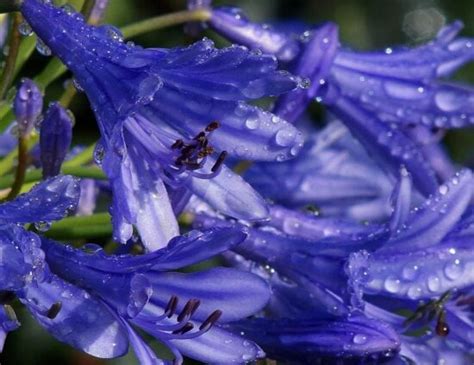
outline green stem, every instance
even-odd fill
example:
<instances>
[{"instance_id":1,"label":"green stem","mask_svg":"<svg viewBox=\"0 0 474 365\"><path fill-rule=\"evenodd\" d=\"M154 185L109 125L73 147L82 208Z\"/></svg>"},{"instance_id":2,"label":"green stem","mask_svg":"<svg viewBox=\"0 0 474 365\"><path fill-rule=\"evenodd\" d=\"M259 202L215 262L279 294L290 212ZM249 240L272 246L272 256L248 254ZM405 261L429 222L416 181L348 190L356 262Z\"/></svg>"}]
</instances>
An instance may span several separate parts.
<instances>
[{"instance_id":1,"label":"green stem","mask_svg":"<svg viewBox=\"0 0 474 365\"><path fill-rule=\"evenodd\" d=\"M14 166L14 164L18 156L18 149L16 148L12 151L1 160L0 161L0 176L4 175L11 170ZM38 135L33 135L28 139L28 143L27 150L30 151L37 142L39 138Z\"/></svg>"},{"instance_id":2,"label":"green stem","mask_svg":"<svg viewBox=\"0 0 474 365\"><path fill-rule=\"evenodd\" d=\"M53 237L59 239L69 239L86 238L108 236L112 235L112 227L110 213L98 213L90 216L77 216L65 218L62 220L53 224L46 234L49 237Z\"/></svg>"},{"instance_id":3,"label":"green stem","mask_svg":"<svg viewBox=\"0 0 474 365\"><path fill-rule=\"evenodd\" d=\"M80 153L75 156L71 159L67 161L63 164L63 168L76 167L87 164L93 160L93 156L96 145L94 142Z\"/></svg>"},{"instance_id":4,"label":"green stem","mask_svg":"<svg viewBox=\"0 0 474 365\"><path fill-rule=\"evenodd\" d=\"M64 166L61 171L63 174L72 175L77 177L97 179L102 180L107 178L101 169L96 167L84 167L74 166L72 167ZM24 183L29 183L39 181L42 179L42 169L33 169L26 172L24 179ZM5 189L11 186L15 180L15 177L12 175L7 175L0 178L0 190Z\"/></svg>"},{"instance_id":5,"label":"green stem","mask_svg":"<svg viewBox=\"0 0 474 365\"><path fill-rule=\"evenodd\" d=\"M131 24L122 28L121 30L125 38L130 38L145 33L159 29L189 22L201 22L208 21L212 15L208 10L202 9L190 11L182 11L155 17Z\"/></svg>"},{"instance_id":6,"label":"green stem","mask_svg":"<svg viewBox=\"0 0 474 365\"><path fill-rule=\"evenodd\" d=\"M14 18L11 31L10 41L8 46L9 48L8 54L3 72L0 81L0 100L4 99L8 90L12 83L14 76L15 71L15 67L18 55L21 41L21 36L18 29L22 21L22 16L18 13L14 15Z\"/></svg>"},{"instance_id":7,"label":"green stem","mask_svg":"<svg viewBox=\"0 0 474 365\"><path fill-rule=\"evenodd\" d=\"M18 164L16 170L15 176L12 184L11 189L7 196L5 200L10 200L14 198L18 195L25 180L27 164L28 152L28 139L30 138L24 136L20 134L18 141Z\"/></svg>"}]
</instances>

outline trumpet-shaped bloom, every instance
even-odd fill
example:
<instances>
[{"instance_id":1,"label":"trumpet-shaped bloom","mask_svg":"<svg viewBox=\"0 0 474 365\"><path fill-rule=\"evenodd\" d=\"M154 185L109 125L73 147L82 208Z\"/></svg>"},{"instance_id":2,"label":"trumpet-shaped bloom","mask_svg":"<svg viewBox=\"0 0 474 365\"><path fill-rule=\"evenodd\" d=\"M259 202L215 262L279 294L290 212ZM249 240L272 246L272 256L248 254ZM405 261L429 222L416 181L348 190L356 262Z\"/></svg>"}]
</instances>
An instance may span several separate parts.
<instances>
[{"instance_id":1,"label":"trumpet-shaped bloom","mask_svg":"<svg viewBox=\"0 0 474 365\"><path fill-rule=\"evenodd\" d=\"M23 228L21 224L32 222L43 223L59 219L75 208L79 195L79 183L71 177L61 176L40 183L28 193L0 206L0 289L3 295L15 294L40 324L59 340L97 357L108 358L120 356L126 353L130 341L142 364L167 364L171 363L157 358L132 327L141 328L168 346L174 352L176 365L182 363L182 353L207 363L243 363L264 355L259 347L238 335L233 334L214 324L218 321L223 323L242 319L262 309L268 301L269 291L266 282L251 274L230 269L218 268L186 274L174 272L174 270L202 261L240 243L246 236L242 230L230 229L214 229L203 232L192 231L188 235L177 237L164 249L140 256L122 255L107 256L98 245L89 244L80 250L49 240ZM1 323L0 340L19 324L7 311L0 314Z\"/></svg>"},{"instance_id":2,"label":"trumpet-shaped bloom","mask_svg":"<svg viewBox=\"0 0 474 365\"><path fill-rule=\"evenodd\" d=\"M226 155L253 160L284 160L296 155L303 144L301 135L293 126L282 119L246 103L246 101L291 90L296 86L297 80L288 74L277 71L276 61L273 57L250 52L243 47L235 46L220 50L215 49L211 41L203 40L187 48L169 49L146 49L123 42L121 36L115 28L106 26L96 28L86 25L79 14L67 12L37 0L24 0L20 10L35 32L68 67L87 94L95 112L102 136L96 155L110 179L114 190L114 200L112 210L116 237L123 243L132 236L132 224L136 225L147 248L156 250L158 242L166 242L178 233L178 228L165 185L175 188L183 187L210 203L223 213L233 217L257 220L265 218L267 213L265 204L249 185L223 165Z\"/></svg>"},{"instance_id":3,"label":"trumpet-shaped bloom","mask_svg":"<svg viewBox=\"0 0 474 365\"><path fill-rule=\"evenodd\" d=\"M298 90L280 97L273 112L290 121L296 121L307 106L314 99L326 106L347 125L350 130L381 163L395 174L401 165L405 165L412 175L416 187L426 195L434 193L437 187L436 173L442 178L453 172L448 165L439 169L439 160L424 152L410 130L412 125L434 128L458 128L471 125L473 120L471 106L474 95L471 88L439 80L448 76L474 57L472 40L456 37L463 25L459 21L440 30L436 39L427 44L413 49L401 48L388 48L380 52L362 53L341 48L339 44L337 26L329 23L303 33L299 43L288 33L250 22L238 10L213 9L213 16L209 23L214 29L235 42L270 53L286 61L291 61L290 71L312 82L306 90ZM439 146L432 145L436 156L443 156Z\"/></svg>"},{"instance_id":4,"label":"trumpet-shaped bloom","mask_svg":"<svg viewBox=\"0 0 474 365\"><path fill-rule=\"evenodd\" d=\"M332 122L324 129L317 132L313 130L309 136L301 153L293 160L281 163L261 162L253 164L245 174L245 179L263 196L291 208L312 205L318 208L323 216L347 216L359 220L381 220L386 218L391 214L389 198L394 184L389 177L380 170L363 149L349 134L347 129L341 124L337 122Z\"/></svg>"}]
</instances>

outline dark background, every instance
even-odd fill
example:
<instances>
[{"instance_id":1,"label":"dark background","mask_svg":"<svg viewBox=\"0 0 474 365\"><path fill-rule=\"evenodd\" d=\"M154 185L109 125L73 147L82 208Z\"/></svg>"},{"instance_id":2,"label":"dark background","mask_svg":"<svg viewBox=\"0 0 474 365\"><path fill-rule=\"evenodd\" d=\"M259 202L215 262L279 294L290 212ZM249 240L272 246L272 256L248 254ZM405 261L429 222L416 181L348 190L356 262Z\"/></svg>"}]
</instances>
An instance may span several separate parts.
<instances>
[{"instance_id":1,"label":"dark background","mask_svg":"<svg viewBox=\"0 0 474 365\"><path fill-rule=\"evenodd\" d=\"M415 45L431 39L441 26L460 18L465 24L463 36L474 36L474 3L470 0L442 0L438 1L422 0L242 0L229 1L215 1L215 4L233 5L243 7L251 19L270 23L285 20L299 20L312 24L330 20L339 23L341 41L350 47L366 50L391 46L399 44ZM131 365L138 364L133 354L120 359L105 361L94 359L70 349L56 341L33 321L29 315L18 306L17 313L22 323L21 329L9 335L0 363L4 365L12 364L19 365L61 364L70 365L108 364L113 365ZM160 14L181 10L185 7L185 0L110 0L110 7L107 14L107 22L119 26ZM75 143L93 142L98 136L94 120L84 96L78 96L71 107L76 116ZM459 162L466 164L474 163L473 155L474 133L466 129L447 134L446 143L453 157ZM161 47L173 47L189 43L189 38L183 35L181 26L154 32L134 39L135 42L146 46ZM45 65L48 59L35 54L24 71L29 76L33 75ZM464 82L474 83L474 64L466 67L456 74L455 78ZM62 92L64 77L47 95L50 101ZM215 35L209 32L206 36L216 39ZM220 39L218 44L225 45Z\"/></svg>"}]
</instances>

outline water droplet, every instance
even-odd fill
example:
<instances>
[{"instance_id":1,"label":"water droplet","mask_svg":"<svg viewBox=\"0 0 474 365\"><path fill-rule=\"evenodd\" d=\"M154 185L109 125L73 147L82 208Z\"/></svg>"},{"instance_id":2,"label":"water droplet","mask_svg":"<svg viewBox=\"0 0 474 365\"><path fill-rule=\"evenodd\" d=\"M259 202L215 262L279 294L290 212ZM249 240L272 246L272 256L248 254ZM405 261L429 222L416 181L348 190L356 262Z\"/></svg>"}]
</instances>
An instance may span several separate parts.
<instances>
[{"instance_id":1,"label":"water droplet","mask_svg":"<svg viewBox=\"0 0 474 365\"><path fill-rule=\"evenodd\" d=\"M385 54L389 55L393 53L393 50L390 48L386 48L384 52L385 52Z\"/></svg>"},{"instance_id":2,"label":"water droplet","mask_svg":"<svg viewBox=\"0 0 474 365\"><path fill-rule=\"evenodd\" d=\"M34 224L36 230L40 232L45 232L49 230L51 226L51 224L50 222L42 221Z\"/></svg>"},{"instance_id":3,"label":"water droplet","mask_svg":"<svg viewBox=\"0 0 474 365\"><path fill-rule=\"evenodd\" d=\"M283 128L278 131L275 135L275 140L276 144L283 147L287 147L292 145L295 139L296 135L293 129L289 128Z\"/></svg>"},{"instance_id":4,"label":"water droplet","mask_svg":"<svg viewBox=\"0 0 474 365\"><path fill-rule=\"evenodd\" d=\"M445 195L449 192L449 188L448 186L443 184L444 185L440 185L438 190L441 195Z\"/></svg>"},{"instance_id":5,"label":"water droplet","mask_svg":"<svg viewBox=\"0 0 474 365\"><path fill-rule=\"evenodd\" d=\"M450 262L445 265L444 272L447 278L451 280L455 280L459 278L461 275L463 271L462 265L459 259L455 259L454 261Z\"/></svg>"},{"instance_id":6,"label":"water droplet","mask_svg":"<svg viewBox=\"0 0 474 365\"><path fill-rule=\"evenodd\" d=\"M105 156L105 149L103 145L99 143L98 143L94 151L94 161L95 161L97 165L101 165Z\"/></svg>"},{"instance_id":7,"label":"water droplet","mask_svg":"<svg viewBox=\"0 0 474 365\"><path fill-rule=\"evenodd\" d=\"M24 36L29 36L33 34L33 31L30 25L25 21L24 21L19 25L18 29L19 33Z\"/></svg>"},{"instance_id":8,"label":"water droplet","mask_svg":"<svg viewBox=\"0 0 474 365\"><path fill-rule=\"evenodd\" d=\"M38 37L36 44L36 49L41 55L46 56L51 56L52 53L50 48L40 39Z\"/></svg>"},{"instance_id":9,"label":"water droplet","mask_svg":"<svg viewBox=\"0 0 474 365\"><path fill-rule=\"evenodd\" d=\"M367 336L366 336L362 334L356 334L353 338L354 345L355 344L363 344L367 342Z\"/></svg>"},{"instance_id":10,"label":"water droplet","mask_svg":"<svg viewBox=\"0 0 474 365\"><path fill-rule=\"evenodd\" d=\"M395 277L389 276L391 277L386 278L385 282L384 283L384 287L388 292L392 293L396 293L399 291L400 287L400 280Z\"/></svg>"},{"instance_id":11,"label":"water droplet","mask_svg":"<svg viewBox=\"0 0 474 365\"><path fill-rule=\"evenodd\" d=\"M429 276L427 280L427 286L429 290L433 292L437 292L441 286L439 278L435 276Z\"/></svg>"},{"instance_id":12,"label":"water droplet","mask_svg":"<svg viewBox=\"0 0 474 365\"><path fill-rule=\"evenodd\" d=\"M259 119L257 118L250 117L245 121L245 125L248 129L253 130L257 129L259 126Z\"/></svg>"}]
</instances>

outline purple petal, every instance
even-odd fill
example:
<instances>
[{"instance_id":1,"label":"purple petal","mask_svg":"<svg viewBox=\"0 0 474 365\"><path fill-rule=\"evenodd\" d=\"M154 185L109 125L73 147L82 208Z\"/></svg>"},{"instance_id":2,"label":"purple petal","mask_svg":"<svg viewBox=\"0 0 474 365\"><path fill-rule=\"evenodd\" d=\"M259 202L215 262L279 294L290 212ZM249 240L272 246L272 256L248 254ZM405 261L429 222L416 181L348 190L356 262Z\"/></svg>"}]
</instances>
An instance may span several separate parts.
<instances>
[{"instance_id":1,"label":"purple petal","mask_svg":"<svg viewBox=\"0 0 474 365\"><path fill-rule=\"evenodd\" d=\"M189 341L184 341L176 340L170 342L184 354L204 363L213 364L244 364L264 357L264 352L253 342L246 339L241 336L233 334L214 325L207 333L199 337Z\"/></svg>"},{"instance_id":2,"label":"purple petal","mask_svg":"<svg viewBox=\"0 0 474 365\"><path fill-rule=\"evenodd\" d=\"M265 53L275 55L280 61L291 61L299 52L300 48L298 42L292 37L278 30L265 25L251 22L245 17L240 9L228 7L221 7L212 10L212 16L209 22L209 26L218 33L234 43L242 44L253 49L258 49Z\"/></svg>"},{"instance_id":3,"label":"purple petal","mask_svg":"<svg viewBox=\"0 0 474 365\"><path fill-rule=\"evenodd\" d=\"M472 190L472 173L468 170L463 170L454 176L450 181L445 184L440 186L437 193L432 197L427 199L422 206L413 210L407 218L407 226L386 244L379 252L385 254L414 251L423 248L432 246L437 244L453 229L454 225L458 222L471 200Z\"/></svg>"},{"instance_id":4,"label":"purple petal","mask_svg":"<svg viewBox=\"0 0 474 365\"><path fill-rule=\"evenodd\" d=\"M214 178L208 180L193 177L189 187L191 191L219 212L228 216L239 219L252 220L265 220L268 216L268 209L266 203L255 190L238 175L223 165L220 173Z\"/></svg>"},{"instance_id":5,"label":"purple petal","mask_svg":"<svg viewBox=\"0 0 474 365\"><path fill-rule=\"evenodd\" d=\"M158 306L157 310L165 307L171 296L176 295L179 299L178 309L182 309L185 303L191 299L199 299L201 303L195 315L196 319L205 320L209 314L216 310L223 311L221 321L227 322L247 317L262 309L268 302L270 294L267 284L263 280L252 274L231 269L215 268L208 271L184 274L180 273L148 273L147 277L151 280L154 290L150 305Z\"/></svg>"},{"instance_id":6,"label":"purple petal","mask_svg":"<svg viewBox=\"0 0 474 365\"><path fill-rule=\"evenodd\" d=\"M49 281L41 283L36 286L28 286L19 295L25 305L40 324L59 340L96 357L103 358L111 358L123 355L128 351L128 339L123 327L100 301L87 292L52 275ZM54 318L48 315L51 311L52 305L60 308Z\"/></svg>"},{"instance_id":7,"label":"purple petal","mask_svg":"<svg viewBox=\"0 0 474 365\"><path fill-rule=\"evenodd\" d=\"M0 220L5 222L20 223L43 222L49 222L63 218L67 213L75 208L79 197L79 184L78 180L70 176L61 176L44 181L32 188L30 192L20 195L14 200L0 205Z\"/></svg>"}]
</instances>

